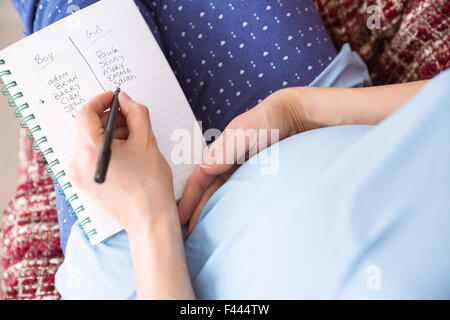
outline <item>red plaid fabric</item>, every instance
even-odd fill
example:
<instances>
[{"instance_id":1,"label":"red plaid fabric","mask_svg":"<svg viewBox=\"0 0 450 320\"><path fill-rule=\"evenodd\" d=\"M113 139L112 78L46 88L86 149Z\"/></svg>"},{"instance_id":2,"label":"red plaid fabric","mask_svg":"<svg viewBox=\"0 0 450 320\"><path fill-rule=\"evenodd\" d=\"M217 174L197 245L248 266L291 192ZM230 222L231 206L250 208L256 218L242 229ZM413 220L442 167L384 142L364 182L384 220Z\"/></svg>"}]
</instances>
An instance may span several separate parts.
<instances>
[{"instance_id":1,"label":"red plaid fabric","mask_svg":"<svg viewBox=\"0 0 450 320\"><path fill-rule=\"evenodd\" d=\"M345 41L362 56L370 71L374 84L385 84L405 82L431 78L450 66L450 2L446 0L389 0L385 1L377 0L338 0L334 1L320 0L315 0L325 25L335 45L339 49ZM380 9L380 29L368 29L367 21L373 13L367 10L371 5L378 5Z\"/></svg>"}]
</instances>

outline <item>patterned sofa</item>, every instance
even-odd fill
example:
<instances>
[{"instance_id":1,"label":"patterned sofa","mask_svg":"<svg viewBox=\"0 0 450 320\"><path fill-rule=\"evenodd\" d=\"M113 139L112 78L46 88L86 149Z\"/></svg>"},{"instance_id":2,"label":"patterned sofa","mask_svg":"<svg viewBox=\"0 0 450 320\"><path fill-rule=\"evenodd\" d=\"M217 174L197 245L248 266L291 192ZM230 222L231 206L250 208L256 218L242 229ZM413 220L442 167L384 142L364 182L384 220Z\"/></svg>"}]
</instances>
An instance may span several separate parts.
<instances>
[{"instance_id":1,"label":"patterned sofa","mask_svg":"<svg viewBox=\"0 0 450 320\"><path fill-rule=\"evenodd\" d=\"M450 66L450 0L335 0L315 0L327 29L335 45L338 49L346 42L363 57L370 70L374 84L383 84L404 82L430 78ZM54 274L64 258L59 243L59 234L54 191L51 178L44 168L45 163L40 162L23 132L20 141L20 175L15 195L4 212L4 221L0 236L1 257L4 268L2 283L3 299L59 299L60 297L54 286ZM372 29L367 28L367 21L374 13L369 11L372 4L381 7L380 28Z\"/></svg>"}]
</instances>

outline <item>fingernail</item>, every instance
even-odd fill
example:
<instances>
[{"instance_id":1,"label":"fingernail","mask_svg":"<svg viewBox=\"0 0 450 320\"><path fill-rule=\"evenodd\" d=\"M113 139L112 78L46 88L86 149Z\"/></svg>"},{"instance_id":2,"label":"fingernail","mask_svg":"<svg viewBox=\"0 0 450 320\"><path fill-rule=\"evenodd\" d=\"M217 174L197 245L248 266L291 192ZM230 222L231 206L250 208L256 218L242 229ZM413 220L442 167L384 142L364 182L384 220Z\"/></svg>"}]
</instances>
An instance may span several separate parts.
<instances>
[{"instance_id":1,"label":"fingernail","mask_svg":"<svg viewBox=\"0 0 450 320\"><path fill-rule=\"evenodd\" d=\"M201 164L201 165L198 166L205 169L207 169L212 168L210 166L205 164Z\"/></svg>"}]
</instances>

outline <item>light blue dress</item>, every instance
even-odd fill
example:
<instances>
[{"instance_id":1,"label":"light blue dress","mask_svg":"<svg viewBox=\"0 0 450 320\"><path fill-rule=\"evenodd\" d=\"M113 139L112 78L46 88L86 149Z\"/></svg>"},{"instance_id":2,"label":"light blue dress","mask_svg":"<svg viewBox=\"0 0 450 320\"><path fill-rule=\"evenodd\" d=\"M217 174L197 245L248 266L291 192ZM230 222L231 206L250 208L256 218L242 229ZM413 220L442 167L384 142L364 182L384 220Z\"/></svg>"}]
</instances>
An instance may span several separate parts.
<instances>
[{"instance_id":1,"label":"light blue dress","mask_svg":"<svg viewBox=\"0 0 450 320\"><path fill-rule=\"evenodd\" d=\"M185 245L188 264L197 299L333 299L450 298L450 70L431 81L403 107L377 126L340 126L310 131L286 139L269 149L269 155L279 155L274 174L261 175L263 165L245 163L208 202L200 216L197 226ZM127 236L125 232L98 246L92 248L74 225L66 250L66 259L56 274L56 286L63 298L123 299L136 297L134 277ZM367 74L360 59L346 47L313 85L353 86L367 82Z\"/></svg>"}]
</instances>

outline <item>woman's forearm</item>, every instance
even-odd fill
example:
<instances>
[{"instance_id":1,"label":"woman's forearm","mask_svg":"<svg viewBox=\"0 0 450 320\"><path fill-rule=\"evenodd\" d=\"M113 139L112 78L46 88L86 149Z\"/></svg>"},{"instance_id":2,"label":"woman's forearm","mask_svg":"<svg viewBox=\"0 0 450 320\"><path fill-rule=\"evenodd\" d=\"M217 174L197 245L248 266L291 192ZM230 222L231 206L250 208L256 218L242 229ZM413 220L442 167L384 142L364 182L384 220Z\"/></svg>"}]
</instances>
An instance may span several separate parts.
<instances>
[{"instance_id":1,"label":"woman's forearm","mask_svg":"<svg viewBox=\"0 0 450 320\"><path fill-rule=\"evenodd\" d=\"M404 104L425 85L427 81L418 81L408 83L361 88L332 88L304 87L292 88L294 98L298 103L292 102L288 104L289 108L290 116L293 120L293 125L299 129L297 132L328 126L358 124L364 124L375 125L387 117L394 112Z\"/></svg>"},{"instance_id":2,"label":"woman's forearm","mask_svg":"<svg viewBox=\"0 0 450 320\"><path fill-rule=\"evenodd\" d=\"M135 274L137 293L138 299L195 299L186 263L184 247L180 226L178 213L176 205L168 212L161 212L160 217L155 221L147 223L143 223L140 229L129 233L130 248Z\"/></svg>"}]
</instances>

